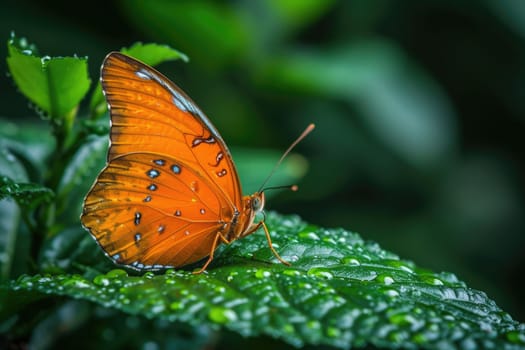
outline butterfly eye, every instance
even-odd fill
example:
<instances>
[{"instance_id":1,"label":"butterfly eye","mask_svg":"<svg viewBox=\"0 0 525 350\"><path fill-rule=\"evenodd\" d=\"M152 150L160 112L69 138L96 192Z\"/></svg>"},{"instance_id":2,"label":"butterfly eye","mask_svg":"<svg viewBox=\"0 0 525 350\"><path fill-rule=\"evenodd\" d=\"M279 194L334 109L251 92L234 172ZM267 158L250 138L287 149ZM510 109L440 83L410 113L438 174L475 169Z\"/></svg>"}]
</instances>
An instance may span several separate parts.
<instances>
[{"instance_id":1,"label":"butterfly eye","mask_svg":"<svg viewBox=\"0 0 525 350\"><path fill-rule=\"evenodd\" d=\"M263 200L258 196L254 196L252 199L252 210L256 212L258 212L262 210L264 205Z\"/></svg>"}]
</instances>

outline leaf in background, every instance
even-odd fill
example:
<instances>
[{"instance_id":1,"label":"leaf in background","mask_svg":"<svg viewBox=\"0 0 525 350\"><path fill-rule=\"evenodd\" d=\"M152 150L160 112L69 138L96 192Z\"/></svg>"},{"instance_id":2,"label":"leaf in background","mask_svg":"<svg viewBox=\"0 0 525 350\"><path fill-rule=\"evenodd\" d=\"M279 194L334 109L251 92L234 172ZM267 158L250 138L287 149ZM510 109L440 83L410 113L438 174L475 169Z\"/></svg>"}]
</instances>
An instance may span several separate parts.
<instances>
[{"instance_id":1,"label":"leaf in background","mask_svg":"<svg viewBox=\"0 0 525 350\"><path fill-rule=\"evenodd\" d=\"M0 174L8 176L17 182L40 182L46 170L46 166L45 162L49 155L54 149L55 144L48 127L43 123L21 123L17 124L0 118L0 147L2 154L1 166Z\"/></svg>"},{"instance_id":2,"label":"leaf in background","mask_svg":"<svg viewBox=\"0 0 525 350\"><path fill-rule=\"evenodd\" d=\"M357 234L340 229L326 229L309 225L295 217L284 217L271 213L266 221L271 229L275 246L282 256L293 264L289 267L278 263L269 250L263 234L259 232L227 246L216 259L206 273L195 275L183 270L168 270L165 274L155 276L151 271L141 276L129 276L125 271L117 269L90 279L77 275L49 275L23 276L9 284L11 296L22 293L57 295L90 301L128 313L153 318L228 329L244 336L266 335L283 340L296 346L325 344L340 348L361 347L367 345L395 348L455 348L460 347L511 348L525 345L525 325L515 321L482 292L471 289L453 275L446 273L432 273L383 250L376 243L363 241Z\"/></svg>"},{"instance_id":3,"label":"leaf in background","mask_svg":"<svg viewBox=\"0 0 525 350\"><path fill-rule=\"evenodd\" d=\"M164 42L179 47L192 58L201 59L200 63L206 66L216 67L224 64L245 51L251 36L249 23L229 6L219 2L158 0L154 2L147 2L130 0L123 2L119 2L122 12L136 27L159 42Z\"/></svg>"},{"instance_id":4,"label":"leaf in background","mask_svg":"<svg viewBox=\"0 0 525 350\"><path fill-rule=\"evenodd\" d=\"M81 146L77 150L71 161L66 167L61 175L60 181L57 187L57 203L61 203L57 210L57 214L60 218L59 222L62 226L71 223L78 226L82 203L84 197L92 185L97 175L101 171L105 164L108 142L108 135L101 136L103 137L95 136L90 138Z\"/></svg>"},{"instance_id":5,"label":"leaf in background","mask_svg":"<svg viewBox=\"0 0 525 350\"><path fill-rule=\"evenodd\" d=\"M323 16L327 11L331 9L335 1L331 0L320 1L314 0L289 0L287 1L271 0L266 2L266 5L270 7L279 18L282 24L294 30L297 30L311 23L315 20Z\"/></svg>"},{"instance_id":6,"label":"leaf in background","mask_svg":"<svg viewBox=\"0 0 525 350\"><path fill-rule=\"evenodd\" d=\"M123 53L131 56L149 65L154 66L166 62L180 59L185 62L189 61L188 57L183 53L172 48L167 45L163 45L152 43L145 44L138 42L127 48L122 48L121 51Z\"/></svg>"},{"instance_id":7,"label":"leaf in background","mask_svg":"<svg viewBox=\"0 0 525 350\"><path fill-rule=\"evenodd\" d=\"M33 50L34 46L29 46L24 38L17 38L13 35L8 42L8 50L9 54L7 61L11 76L22 93L52 119L60 122L68 118L80 102L89 89L90 81L87 69L87 59L76 57L56 57L52 58L48 56L41 57Z\"/></svg>"},{"instance_id":8,"label":"leaf in background","mask_svg":"<svg viewBox=\"0 0 525 350\"><path fill-rule=\"evenodd\" d=\"M503 0L494 2L490 1L486 1L485 4L488 8L495 15L500 18L500 23L503 25L508 27L523 38L525 38L525 12L523 4L520 0Z\"/></svg>"},{"instance_id":9,"label":"leaf in background","mask_svg":"<svg viewBox=\"0 0 525 350\"><path fill-rule=\"evenodd\" d=\"M149 65L154 66L166 62L180 59L187 63L189 59L187 56L181 52L174 49L166 45L161 45L153 43L145 44L138 42L127 48L122 48L120 51L125 54L132 56ZM99 117L107 111L107 104L102 92L100 83L99 81L92 95L90 103L90 108L94 116Z\"/></svg>"},{"instance_id":10,"label":"leaf in background","mask_svg":"<svg viewBox=\"0 0 525 350\"><path fill-rule=\"evenodd\" d=\"M22 246L28 242L24 242L20 237L26 238L21 231L21 209L13 195L13 189L17 187L17 183L28 183L28 172L27 165L12 153L13 141L4 136L17 134L18 128L12 124L4 121L0 121L0 154L0 281L5 281L11 276L17 276L12 270L17 270L21 273L25 272L22 266L17 266L17 259L20 260L21 256L17 256L17 245ZM0 291L0 309L4 302L2 293Z\"/></svg>"},{"instance_id":11,"label":"leaf in background","mask_svg":"<svg viewBox=\"0 0 525 350\"><path fill-rule=\"evenodd\" d=\"M33 209L42 202L51 202L54 196L53 191L38 184L30 183L18 183L6 176L0 176L0 200L7 198L13 198L25 210L29 210Z\"/></svg>"},{"instance_id":12,"label":"leaf in background","mask_svg":"<svg viewBox=\"0 0 525 350\"><path fill-rule=\"evenodd\" d=\"M6 198L0 198L0 283L6 281L10 276L12 263L14 258L14 254L18 228L19 230L20 214L20 207L13 201ZM4 303L2 293L0 293L0 304Z\"/></svg>"},{"instance_id":13,"label":"leaf in background","mask_svg":"<svg viewBox=\"0 0 525 350\"><path fill-rule=\"evenodd\" d=\"M349 46L340 47L328 52L300 51L292 52L268 65L266 69L260 72L259 79L273 88L279 90L304 92L320 96L329 96L342 99L357 107L364 124L390 149L409 163L421 167L436 166L446 158L456 146L456 132L455 117L447 98L435 83L411 62L398 47L384 40L369 40ZM324 122L319 121L320 129Z\"/></svg>"},{"instance_id":14,"label":"leaf in background","mask_svg":"<svg viewBox=\"0 0 525 350\"><path fill-rule=\"evenodd\" d=\"M282 152L269 150L238 148L234 148L232 152L242 185L243 193L250 194L259 190L264 181L270 173L282 155ZM283 162L272 176L271 180L267 185L289 185L296 182L306 174L308 167L308 160L300 155L291 153ZM274 193L269 191L265 196L269 197Z\"/></svg>"},{"instance_id":15,"label":"leaf in background","mask_svg":"<svg viewBox=\"0 0 525 350\"><path fill-rule=\"evenodd\" d=\"M92 305L84 301L71 300L54 309L37 323L26 345L28 349L52 349L57 347L53 344L59 344L61 349L91 349L104 350L127 349L172 349L195 350L213 349L218 337L210 327L191 327L185 324L168 322L161 320L141 318L113 310Z\"/></svg>"},{"instance_id":16,"label":"leaf in background","mask_svg":"<svg viewBox=\"0 0 525 350\"><path fill-rule=\"evenodd\" d=\"M29 180L29 176L35 176L32 172L38 172L40 168L37 162L42 160L37 160L35 156L44 156L47 152L46 147L48 145L40 130L40 138L37 142L27 143L24 148L25 139L38 135L33 133L39 129L31 126L23 128L8 122L0 120L0 125L4 129L0 133L1 138L0 141L0 201L9 198L14 199L25 211L35 207L42 202L51 201L54 195L51 190Z\"/></svg>"}]
</instances>

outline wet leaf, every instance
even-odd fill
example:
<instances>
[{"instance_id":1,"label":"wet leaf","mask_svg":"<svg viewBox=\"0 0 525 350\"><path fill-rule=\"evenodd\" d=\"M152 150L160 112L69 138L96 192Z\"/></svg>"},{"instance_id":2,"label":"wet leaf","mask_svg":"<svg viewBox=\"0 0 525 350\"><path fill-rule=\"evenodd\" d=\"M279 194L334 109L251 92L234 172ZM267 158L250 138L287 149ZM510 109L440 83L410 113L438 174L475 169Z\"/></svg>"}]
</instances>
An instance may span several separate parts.
<instances>
[{"instance_id":1,"label":"wet leaf","mask_svg":"<svg viewBox=\"0 0 525 350\"><path fill-rule=\"evenodd\" d=\"M370 345L379 347L432 348L482 347L499 349L524 346L525 325L515 321L482 292L470 288L451 274L431 272L401 259L372 242L363 241L359 235L342 229L327 229L307 224L296 217L285 217L271 213L267 220L276 248L284 258L293 263L289 267L278 263L269 250L263 234L259 232L237 241L223 249L205 274L196 275L184 270L170 270L158 275L148 272L141 276L130 276L126 271L118 269L90 278L71 274L23 276L9 284L11 296L28 292L34 295L65 296L94 302L107 308L114 308L129 314L140 315L148 318L182 322L196 326L206 325L216 329L224 328L246 336L268 335L297 346L308 344L324 344L342 348Z\"/></svg>"},{"instance_id":2,"label":"wet leaf","mask_svg":"<svg viewBox=\"0 0 525 350\"><path fill-rule=\"evenodd\" d=\"M89 89L90 83L87 67L87 59L78 57L59 57L39 56L34 46L29 44L25 39L13 36L8 43L9 56L7 62L11 76L22 93L49 117L58 121L70 118L71 113L75 109Z\"/></svg>"},{"instance_id":3,"label":"wet leaf","mask_svg":"<svg viewBox=\"0 0 525 350\"><path fill-rule=\"evenodd\" d=\"M140 42L137 42L128 48L124 48L120 51L123 53L132 56L149 65L154 66L164 62L181 59L185 62L189 60L187 56L181 52L172 48L167 45L162 45L154 43L149 43L145 44Z\"/></svg>"},{"instance_id":4,"label":"wet leaf","mask_svg":"<svg viewBox=\"0 0 525 350\"><path fill-rule=\"evenodd\" d=\"M54 195L53 191L38 184L30 183L18 183L6 176L0 176L0 200L7 198L13 198L21 207L28 208L33 208L43 202L49 202L53 199Z\"/></svg>"}]
</instances>

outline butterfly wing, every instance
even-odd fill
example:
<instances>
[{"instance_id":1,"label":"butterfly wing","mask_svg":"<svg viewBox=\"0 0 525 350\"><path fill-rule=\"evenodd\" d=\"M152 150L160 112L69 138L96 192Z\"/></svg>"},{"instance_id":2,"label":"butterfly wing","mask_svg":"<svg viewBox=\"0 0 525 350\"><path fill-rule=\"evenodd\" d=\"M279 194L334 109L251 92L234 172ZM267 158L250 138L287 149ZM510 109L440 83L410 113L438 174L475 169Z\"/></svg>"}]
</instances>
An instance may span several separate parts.
<instances>
[{"instance_id":1,"label":"butterfly wing","mask_svg":"<svg viewBox=\"0 0 525 350\"><path fill-rule=\"evenodd\" d=\"M225 227L241 209L242 197L237 173L230 154L223 140L210 122L190 98L185 95L178 87L154 69L120 53L111 53L105 59L101 73L102 86L110 107L111 119L110 147L108 153L108 164L99 176L86 198L81 220L107 254L118 263L140 269L150 269L172 266L181 266L201 259L209 254L218 231Z\"/></svg>"},{"instance_id":2,"label":"butterfly wing","mask_svg":"<svg viewBox=\"0 0 525 350\"><path fill-rule=\"evenodd\" d=\"M171 158L158 158L158 155L150 153L130 153L113 159L102 172L86 199L83 223L93 234L106 253L118 263L141 269L181 266L198 260L208 255L216 232L221 229L230 216L224 199L198 174L194 170Z\"/></svg>"},{"instance_id":3,"label":"butterfly wing","mask_svg":"<svg viewBox=\"0 0 525 350\"><path fill-rule=\"evenodd\" d=\"M108 162L120 155L132 152L150 152L162 155L169 155L197 170L203 177L207 177L217 185L217 190L223 192L224 197L231 198L233 205L240 205L241 199L240 182L228 148L217 130L192 100L178 87L158 71L132 58L114 51L107 56L102 66L101 77L102 86L111 111L111 144L108 154Z\"/></svg>"}]
</instances>

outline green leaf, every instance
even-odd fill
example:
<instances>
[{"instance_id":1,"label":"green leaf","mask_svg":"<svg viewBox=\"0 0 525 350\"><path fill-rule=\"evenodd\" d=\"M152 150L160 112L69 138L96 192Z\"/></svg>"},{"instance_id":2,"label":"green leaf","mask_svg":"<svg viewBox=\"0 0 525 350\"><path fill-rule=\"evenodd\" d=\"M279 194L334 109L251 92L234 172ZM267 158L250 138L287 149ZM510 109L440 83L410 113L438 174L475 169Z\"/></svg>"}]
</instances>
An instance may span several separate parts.
<instances>
[{"instance_id":1,"label":"green leaf","mask_svg":"<svg viewBox=\"0 0 525 350\"><path fill-rule=\"evenodd\" d=\"M32 183L18 183L6 176L0 176L0 200L7 198L14 198L20 206L27 209L34 208L39 204L43 202L49 202L53 199L54 195L53 191L40 185Z\"/></svg>"},{"instance_id":2,"label":"green leaf","mask_svg":"<svg viewBox=\"0 0 525 350\"><path fill-rule=\"evenodd\" d=\"M395 348L488 348L507 349L525 346L525 325L515 321L482 292L469 288L450 273L436 273L420 268L382 249L375 243L363 241L357 234L341 229L326 229L307 224L296 217L284 217L272 213L266 218L275 246L283 257L293 264L289 267L278 263L269 250L263 234L259 232L224 247L206 273L195 275L183 270L170 270L158 275L149 272L141 276L131 276L123 270L118 269L90 278L70 274L23 276L8 285L12 298L21 293L36 295L57 295L86 300L127 313L158 319L183 322L192 325L227 329L245 336L267 335L297 346L323 344L340 348L361 347L367 345ZM24 302L15 298L10 305Z\"/></svg>"},{"instance_id":3,"label":"green leaf","mask_svg":"<svg viewBox=\"0 0 525 350\"><path fill-rule=\"evenodd\" d=\"M180 59L187 63L189 60L187 56L179 51L174 49L167 45L162 45L153 43L149 43L145 44L140 42L138 42L127 48L122 48L121 51L123 53L132 56L149 65L154 66L164 62Z\"/></svg>"},{"instance_id":4,"label":"green leaf","mask_svg":"<svg viewBox=\"0 0 525 350\"><path fill-rule=\"evenodd\" d=\"M60 57L38 56L33 46L28 44L24 38L17 38L13 35L8 42L8 55L7 62L11 76L22 93L39 108L55 120L62 120L69 117L87 92L90 84L87 67L87 58L71 57Z\"/></svg>"},{"instance_id":5,"label":"green leaf","mask_svg":"<svg viewBox=\"0 0 525 350\"><path fill-rule=\"evenodd\" d=\"M60 224L72 223L78 226L78 216L81 211L82 200L90 188L99 172L101 171L105 164L108 144L108 135L101 137L94 136L89 138L84 144L77 149L71 161L65 168L57 187L57 201L60 205L57 209L57 213L60 217Z\"/></svg>"},{"instance_id":6,"label":"green leaf","mask_svg":"<svg viewBox=\"0 0 525 350\"><path fill-rule=\"evenodd\" d=\"M215 66L224 64L246 51L254 28L250 26L248 21L241 13L237 13L228 5L220 2L182 1L159 0L154 2L146 3L142 1L132 0L118 3L123 13L135 26L160 42L164 42L181 48L193 58L207 58L199 63L209 66ZM144 22L145 18L152 19Z\"/></svg>"},{"instance_id":7,"label":"green leaf","mask_svg":"<svg viewBox=\"0 0 525 350\"><path fill-rule=\"evenodd\" d=\"M287 0L289 1L269 0L266 5L270 7L281 20L284 23L289 26L294 28L298 27L300 28L312 23L312 22L320 17L326 12L332 8L335 1L331 0L327 1L305 0Z\"/></svg>"},{"instance_id":8,"label":"green leaf","mask_svg":"<svg viewBox=\"0 0 525 350\"><path fill-rule=\"evenodd\" d=\"M43 175L47 170L46 160L54 149L55 143L47 126L45 123L14 123L0 118L0 174L5 175L17 182L41 182Z\"/></svg>"},{"instance_id":9,"label":"green leaf","mask_svg":"<svg viewBox=\"0 0 525 350\"><path fill-rule=\"evenodd\" d=\"M127 48L122 48L120 51L125 54L129 55L151 66L155 66L161 63L179 59L183 60L184 62L188 62L188 57L184 54L166 45L161 45L153 43L149 43L145 44L138 42ZM107 109L107 105L99 82L94 91L90 103L90 108L94 116L98 117L105 113Z\"/></svg>"},{"instance_id":10,"label":"green leaf","mask_svg":"<svg viewBox=\"0 0 525 350\"><path fill-rule=\"evenodd\" d=\"M274 89L312 94L337 98L357 107L363 124L371 130L386 147L409 163L422 168L439 165L449 156L457 145L455 118L449 101L437 84L411 61L400 48L385 40L369 40L335 48L321 53L311 50L296 50L288 53L268 64L266 68L260 72L260 79ZM324 116L317 123L321 127L325 124L330 127Z\"/></svg>"},{"instance_id":11,"label":"green leaf","mask_svg":"<svg viewBox=\"0 0 525 350\"><path fill-rule=\"evenodd\" d=\"M0 282L5 282L10 274L12 263L15 257L14 253L16 244L17 232L19 228L20 214L20 207L14 202L7 199L0 199L0 258ZM0 296L0 303L3 302Z\"/></svg>"}]
</instances>

